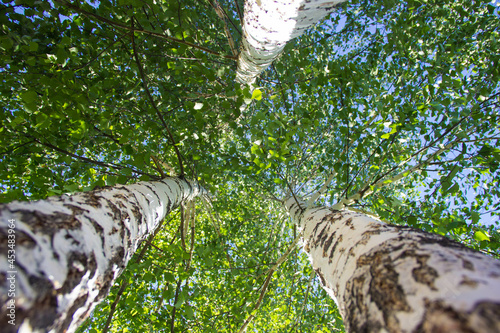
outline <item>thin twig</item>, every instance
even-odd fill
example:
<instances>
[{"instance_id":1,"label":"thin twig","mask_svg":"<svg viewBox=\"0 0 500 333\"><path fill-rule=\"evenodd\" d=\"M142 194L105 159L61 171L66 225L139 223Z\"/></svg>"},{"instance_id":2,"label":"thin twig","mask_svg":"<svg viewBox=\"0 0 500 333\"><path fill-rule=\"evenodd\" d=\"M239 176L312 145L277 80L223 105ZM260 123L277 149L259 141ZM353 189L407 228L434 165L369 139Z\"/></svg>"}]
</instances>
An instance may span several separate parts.
<instances>
[{"instance_id":1,"label":"thin twig","mask_svg":"<svg viewBox=\"0 0 500 333\"><path fill-rule=\"evenodd\" d=\"M221 20L224 24L224 28L226 36L227 37L230 48L234 57L238 57L238 53L236 49L234 41L230 33L227 23L225 19L225 15L226 15L224 11L220 5L217 0L209 0L209 1L211 5L214 9L217 15Z\"/></svg>"},{"instance_id":2,"label":"thin twig","mask_svg":"<svg viewBox=\"0 0 500 333\"><path fill-rule=\"evenodd\" d=\"M11 145L8 150L1 152L0 151L0 155L10 154L14 152L16 150L26 145L28 145L37 141L34 140L32 140L27 142L14 146L16 147L10 148L11 147L15 145Z\"/></svg>"},{"instance_id":3,"label":"thin twig","mask_svg":"<svg viewBox=\"0 0 500 333\"><path fill-rule=\"evenodd\" d=\"M129 33L128 32L124 32L116 41L113 41L109 46L105 48L94 57L92 58L86 63L74 69L68 68L66 69L69 70L78 71L86 67L96 60L97 59L105 52L115 45L118 42L125 36Z\"/></svg>"},{"instance_id":4,"label":"thin twig","mask_svg":"<svg viewBox=\"0 0 500 333\"><path fill-rule=\"evenodd\" d=\"M180 228L181 245L184 251L186 251L185 234L185 228L186 212L186 208L184 204L182 203L180 206L180 215L181 219L179 228Z\"/></svg>"},{"instance_id":5,"label":"thin twig","mask_svg":"<svg viewBox=\"0 0 500 333\"><path fill-rule=\"evenodd\" d=\"M190 222L191 236L190 245L189 258L186 265L186 269L184 270L188 271L191 265L194 251L195 235L195 229L196 213L196 209L194 200L187 204L190 205L190 214L189 218Z\"/></svg>"},{"instance_id":6,"label":"thin twig","mask_svg":"<svg viewBox=\"0 0 500 333\"><path fill-rule=\"evenodd\" d=\"M238 3L238 0L234 0L236 7L236 11L237 9L238 16L240 19L241 24L243 27L243 21L244 17L241 11L240 7Z\"/></svg>"},{"instance_id":7,"label":"thin twig","mask_svg":"<svg viewBox=\"0 0 500 333\"><path fill-rule=\"evenodd\" d=\"M174 333L175 324L174 326L175 320L176 308L175 304L177 303L179 294L180 292L182 280L179 280L177 284L176 289L174 300L174 306L172 307L171 320L170 325L170 329L171 333Z\"/></svg>"},{"instance_id":8,"label":"thin twig","mask_svg":"<svg viewBox=\"0 0 500 333\"><path fill-rule=\"evenodd\" d=\"M123 166L111 163L107 163L95 160L82 156L77 155L60 148L50 143L42 141L26 133L25 134L26 136L32 138L36 142L42 145L52 149L60 152L68 156L85 161L85 162L106 167L114 169L118 169L131 168L126 166ZM132 171L138 174L146 175L153 179L160 179L156 175L152 175L148 173L143 172L131 167Z\"/></svg>"},{"instance_id":9,"label":"thin twig","mask_svg":"<svg viewBox=\"0 0 500 333\"><path fill-rule=\"evenodd\" d=\"M295 248L302 235L298 235L294 240L287 250L276 262L265 274L267 274L267 277L262 288L259 298L255 304L252 311L253 313L247 318L242 326L238 332L241 333L245 331L247 327L250 323L255 317L255 313L259 308L266 293L273 274L278 268L281 264L287 260L289 256Z\"/></svg>"},{"instance_id":10,"label":"thin twig","mask_svg":"<svg viewBox=\"0 0 500 333\"><path fill-rule=\"evenodd\" d=\"M77 12L84 15L89 16L111 25L118 28L128 30L128 31L141 33L157 37L181 44L189 46L217 56L237 61L237 58L231 55L224 55L217 52L209 49L205 47L191 43L181 39L179 39L159 33L152 31L130 27L122 23L113 21L101 16L85 10L73 4L66 1L60 0L53 0L56 2L67 7L72 9Z\"/></svg>"},{"instance_id":11,"label":"thin twig","mask_svg":"<svg viewBox=\"0 0 500 333\"><path fill-rule=\"evenodd\" d=\"M306 303L307 303L309 292L311 288L313 279L317 273L313 270L310 275L309 282L308 280L308 285L304 299L299 314L299 315L301 317L297 318L297 324L301 325L299 324L302 322L302 318Z\"/></svg>"},{"instance_id":12,"label":"thin twig","mask_svg":"<svg viewBox=\"0 0 500 333\"><path fill-rule=\"evenodd\" d=\"M184 169L182 161L182 157L172 134L163 116L159 110L150 92L146 79L142 65L138 56L134 35L131 35L133 49L134 57L138 66L142 81L143 86L145 91L152 106L155 110L157 115L168 134L168 138L171 142L173 146L178 159L180 171L180 177L184 177ZM134 24L134 20L132 17L132 27Z\"/></svg>"},{"instance_id":13,"label":"thin twig","mask_svg":"<svg viewBox=\"0 0 500 333\"><path fill-rule=\"evenodd\" d=\"M103 328L102 333L108 333L112 319L116 310L117 305L123 293L128 285L128 281L123 281L123 282L110 308L110 312L109 313L106 321ZM158 233L161 229L164 220L162 220L152 235L150 235L144 246L138 256L135 262L138 263L142 258L146 252L151 246L154 239Z\"/></svg>"},{"instance_id":14,"label":"thin twig","mask_svg":"<svg viewBox=\"0 0 500 333\"><path fill-rule=\"evenodd\" d=\"M207 197L204 196L202 201L205 208L209 215L211 221L217 234L219 239L221 238L221 237L219 218L217 214L217 219L215 219L211 212L211 208L213 211L213 206ZM234 268L232 259L229 255L229 252L226 244L223 244L226 256L229 266L231 270Z\"/></svg>"},{"instance_id":15,"label":"thin twig","mask_svg":"<svg viewBox=\"0 0 500 333\"><path fill-rule=\"evenodd\" d=\"M252 312L256 312L260 306L264 297L267 292L268 287L272 277L274 270L268 274L268 275L265 281L261 292L258 300L254 306ZM239 333L245 332L246 328L255 317L255 314L251 314L245 321L241 328L240 327Z\"/></svg>"}]
</instances>

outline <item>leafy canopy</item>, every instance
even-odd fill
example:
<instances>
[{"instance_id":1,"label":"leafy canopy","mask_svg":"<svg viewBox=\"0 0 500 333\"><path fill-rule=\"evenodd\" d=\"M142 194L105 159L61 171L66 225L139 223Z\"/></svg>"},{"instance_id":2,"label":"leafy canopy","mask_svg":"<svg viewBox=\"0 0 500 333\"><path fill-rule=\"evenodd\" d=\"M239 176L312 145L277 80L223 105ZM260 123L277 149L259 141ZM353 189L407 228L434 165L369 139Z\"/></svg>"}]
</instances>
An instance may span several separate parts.
<instances>
[{"instance_id":1,"label":"leafy canopy","mask_svg":"<svg viewBox=\"0 0 500 333\"><path fill-rule=\"evenodd\" d=\"M28 200L178 174L197 180L213 194L209 202L199 201L168 217L159 233L138 254L83 329L91 333L105 328L134 332L150 326L151 331L235 332L250 318L249 330L264 332L329 332L343 329L333 301L323 292L304 253L296 246L287 251L298 233L287 217L280 201L288 193L307 198L334 175L319 203L331 205L351 197L350 206L377 215L391 223L408 225L448 236L497 257L500 241L497 229L499 161L499 9L487 1L412 0L402 1L351 1L299 38L289 43L281 57L260 77L253 89L235 84L236 53L241 37L242 2L121 0L85 2L17 0L0 5L0 82L1 201ZM274 271L270 271L280 259L288 259Z\"/></svg>"}]
</instances>

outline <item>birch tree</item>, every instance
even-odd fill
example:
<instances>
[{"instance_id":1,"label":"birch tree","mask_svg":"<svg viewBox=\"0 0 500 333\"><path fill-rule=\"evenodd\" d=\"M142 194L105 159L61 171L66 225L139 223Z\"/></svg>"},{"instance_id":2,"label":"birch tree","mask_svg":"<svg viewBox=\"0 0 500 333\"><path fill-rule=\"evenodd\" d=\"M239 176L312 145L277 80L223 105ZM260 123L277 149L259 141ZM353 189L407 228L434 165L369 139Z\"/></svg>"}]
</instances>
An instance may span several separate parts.
<instances>
[{"instance_id":1,"label":"birch tree","mask_svg":"<svg viewBox=\"0 0 500 333\"><path fill-rule=\"evenodd\" d=\"M251 0L245 2L245 9L243 21L241 47L238 59L238 69L236 75L236 81L245 84L252 84L257 76L269 66L282 52L286 44L292 39L300 36L310 27L329 14L341 3L346 0L323 0L319 1L289 0L284 1L280 0L272 1Z\"/></svg>"},{"instance_id":2,"label":"birch tree","mask_svg":"<svg viewBox=\"0 0 500 333\"><path fill-rule=\"evenodd\" d=\"M151 235L110 288L108 297L98 305L78 332L129 330L216 332L258 331L289 332L344 331L338 305L325 293L305 251L298 246L302 235L284 210L282 198L291 193L322 206L362 211L395 226L411 227L439 234L498 259L500 235L497 231L499 193L498 107L499 103L498 40L498 8L487 1L349 1L287 44L281 56L256 77L253 87L236 83L237 58L235 50L242 45L244 8L241 1L197 1L103 0L98 2L42 1L23 0L0 5L0 59L2 70L0 92L0 173L2 202L37 200L67 193L75 194L107 186L123 185L181 175L198 182L212 194L206 201L180 207Z\"/></svg>"},{"instance_id":3,"label":"birch tree","mask_svg":"<svg viewBox=\"0 0 500 333\"><path fill-rule=\"evenodd\" d=\"M199 186L178 178L167 178L157 182L143 182L132 185L118 186L67 196L57 197L31 202L12 202L0 206L1 230L1 241L8 256L2 256L0 264L1 275L7 278L8 283L4 283L1 290L2 318L2 331L7 332L25 331L34 332L52 332L74 331L106 295L116 279L124 269L141 242L156 230L165 216L183 202L192 200L203 191Z\"/></svg>"},{"instance_id":4,"label":"birch tree","mask_svg":"<svg viewBox=\"0 0 500 333\"><path fill-rule=\"evenodd\" d=\"M351 332L379 331L400 332L413 332L417 331L496 332L500 330L500 320L497 314L500 307L500 263L494 259L441 236L406 227L388 225L364 214L347 210L332 210L327 207L307 208L307 204L292 197L286 203L287 208L303 234L305 251L310 255L311 262L326 291L336 302L343 317L347 330Z\"/></svg>"}]
</instances>

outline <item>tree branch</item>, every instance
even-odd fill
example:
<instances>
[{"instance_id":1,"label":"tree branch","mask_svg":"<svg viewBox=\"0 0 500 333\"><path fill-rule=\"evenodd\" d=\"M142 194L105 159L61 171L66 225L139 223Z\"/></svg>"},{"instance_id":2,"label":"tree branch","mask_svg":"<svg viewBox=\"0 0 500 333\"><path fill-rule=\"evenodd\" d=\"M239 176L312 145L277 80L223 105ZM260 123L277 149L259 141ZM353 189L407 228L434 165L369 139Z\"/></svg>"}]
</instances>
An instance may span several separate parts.
<instances>
[{"instance_id":1,"label":"tree branch","mask_svg":"<svg viewBox=\"0 0 500 333\"><path fill-rule=\"evenodd\" d=\"M159 33L152 31L146 30L141 28L139 29L132 27L130 27L122 23L113 21L101 16L85 10L73 4L63 0L53 0L62 5L72 9L76 12L96 19L111 25L117 28L128 30L128 31L141 33L157 37L173 42L191 47L205 52L211 54L228 59L235 60L236 62L237 58L231 55L224 55L217 52L209 49L205 47L188 42L184 40L179 39Z\"/></svg>"},{"instance_id":2,"label":"tree branch","mask_svg":"<svg viewBox=\"0 0 500 333\"><path fill-rule=\"evenodd\" d=\"M238 55L238 53L236 49L234 41L230 33L227 23L225 19L225 13L221 6L220 5L217 0L209 0L209 1L211 5L214 9L217 15L221 20L224 24L224 28L227 39L233 55L235 57L239 56Z\"/></svg>"},{"instance_id":3,"label":"tree branch","mask_svg":"<svg viewBox=\"0 0 500 333\"><path fill-rule=\"evenodd\" d=\"M42 145L62 153L68 156L85 161L85 162L94 164L114 169L123 169L127 167L122 166L112 163L107 163L95 160L82 156L77 155L60 148L50 143L44 142L26 133L25 134L26 136L32 138L36 142ZM131 168L133 172L151 177L151 179L160 179L156 175L152 175L138 170L134 168Z\"/></svg>"},{"instance_id":4,"label":"tree branch","mask_svg":"<svg viewBox=\"0 0 500 333\"><path fill-rule=\"evenodd\" d=\"M170 329L171 333L174 333L175 331L175 319L176 309L175 305L177 302L180 291L182 281L181 280L177 282L176 290L174 300L174 306L172 307L171 320L170 325Z\"/></svg>"},{"instance_id":5,"label":"tree branch","mask_svg":"<svg viewBox=\"0 0 500 333\"><path fill-rule=\"evenodd\" d=\"M116 310L117 305L123 293L128 285L128 281L124 281L121 286L110 308L110 312L109 313L106 321L103 328L102 333L108 333L112 319ZM153 234L149 237L141 251L138 256L135 262L138 263L142 258L146 252L151 246L153 240L161 229L163 223L164 223L165 218L160 224Z\"/></svg>"},{"instance_id":6,"label":"tree branch","mask_svg":"<svg viewBox=\"0 0 500 333\"><path fill-rule=\"evenodd\" d=\"M302 235L298 235L294 240L287 250L276 262L266 273L267 277L262 288L259 298L255 304L252 311L253 313L247 318L242 326L239 331L239 333L243 333L246 329L246 328L255 317L255 314L258 309L259 308L266 293L273 274L283 262L287 260L289 256L295 248Z\"/></svg>"},{"instance_id":7,"label":"tree branch","mask_svg":"<svg viewBox=\"0 0 500 333\"><path fill-rule=\"evenodd\" d=\"M274 272L274 270L272 270L268 275L265 281L261 292L258 300L254 306L253 310L254 314L252 314L247 318L242 326L239 331L239 333L241 333L245 332L246 328L255 317L255 313L258 309L259 308L266 293L271 279Z\"/></svg>"},{"instance_id":8,"label":"tree branch","mask_svg":"<svg viewBox=\"0 0 500 333\"><path fill-rule=\"evenodd\" d=\"M10 145L6 151L0 152L0 155L3 155L12 153L16 150L26 145L28 145L37 141L34 140L32 140L15 146L14 145ZM13 146L15 147L12 147ZM10 148L11 147L13 148Z\"/></svg>"},{"instance_id":9,"label":"tree branch","mask_svg":"<svg viewBox=\"0 0 500 333\"><path fill-rule=\"evenodd\" d=\"M138 56L134 35L131 35L134 57L137 64L142 81L143 87L153 108L155 109L157 115L166 131L167 131L168 135L167 139L171 141L178 159L180 171L180 177L184 176L184 169L182 161L182 157L172 134L163 116L159 110L150 92L146 79L142 65ZM132 27L134 24L134 18L132 18Z\"/></svg>"}]
</instances>

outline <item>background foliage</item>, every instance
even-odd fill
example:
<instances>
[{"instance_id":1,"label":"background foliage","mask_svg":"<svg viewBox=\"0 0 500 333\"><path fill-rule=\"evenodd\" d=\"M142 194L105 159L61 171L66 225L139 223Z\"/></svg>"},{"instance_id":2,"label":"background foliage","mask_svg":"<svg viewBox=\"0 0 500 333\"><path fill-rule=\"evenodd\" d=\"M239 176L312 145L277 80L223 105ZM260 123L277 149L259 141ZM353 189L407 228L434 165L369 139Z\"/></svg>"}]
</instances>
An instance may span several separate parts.
<instances>
[{"instance_id":1,"label":"background foliage","mask_svg":"<svg viewBox=\"0 0 500 333\"><path fill-rule=\"evenodd\" d=\"M179 174L198 181L212 193L211 201L197 201L194 209L187 207L168 217L159 233L148 240L83 329L91 333L109 327L110 331L236 332L251 315L250 332L327 332L344 330L334 303L321 288L304 253L296 246L287 252L297 234L279 202L290 191L306 198L322 186L329 175L336 173L319 203L331 205L357 194L374 193L353 202L351 206L379 216L390 223L409 225L448 236L493 256L499 256L498 212L500 71L499 7L487 1L350 1L303 36L289 43L283 55L257 80L257 90L241 87L234 83L237 46L241 38L242 2L121 0L113 1L4 1L0 7L0 84L1 201L28 200ZM288 259L273 272L268 271L281 259ZM396 183L394 177L407 171L404 178Z\"/></svg>"}]
</instances>

